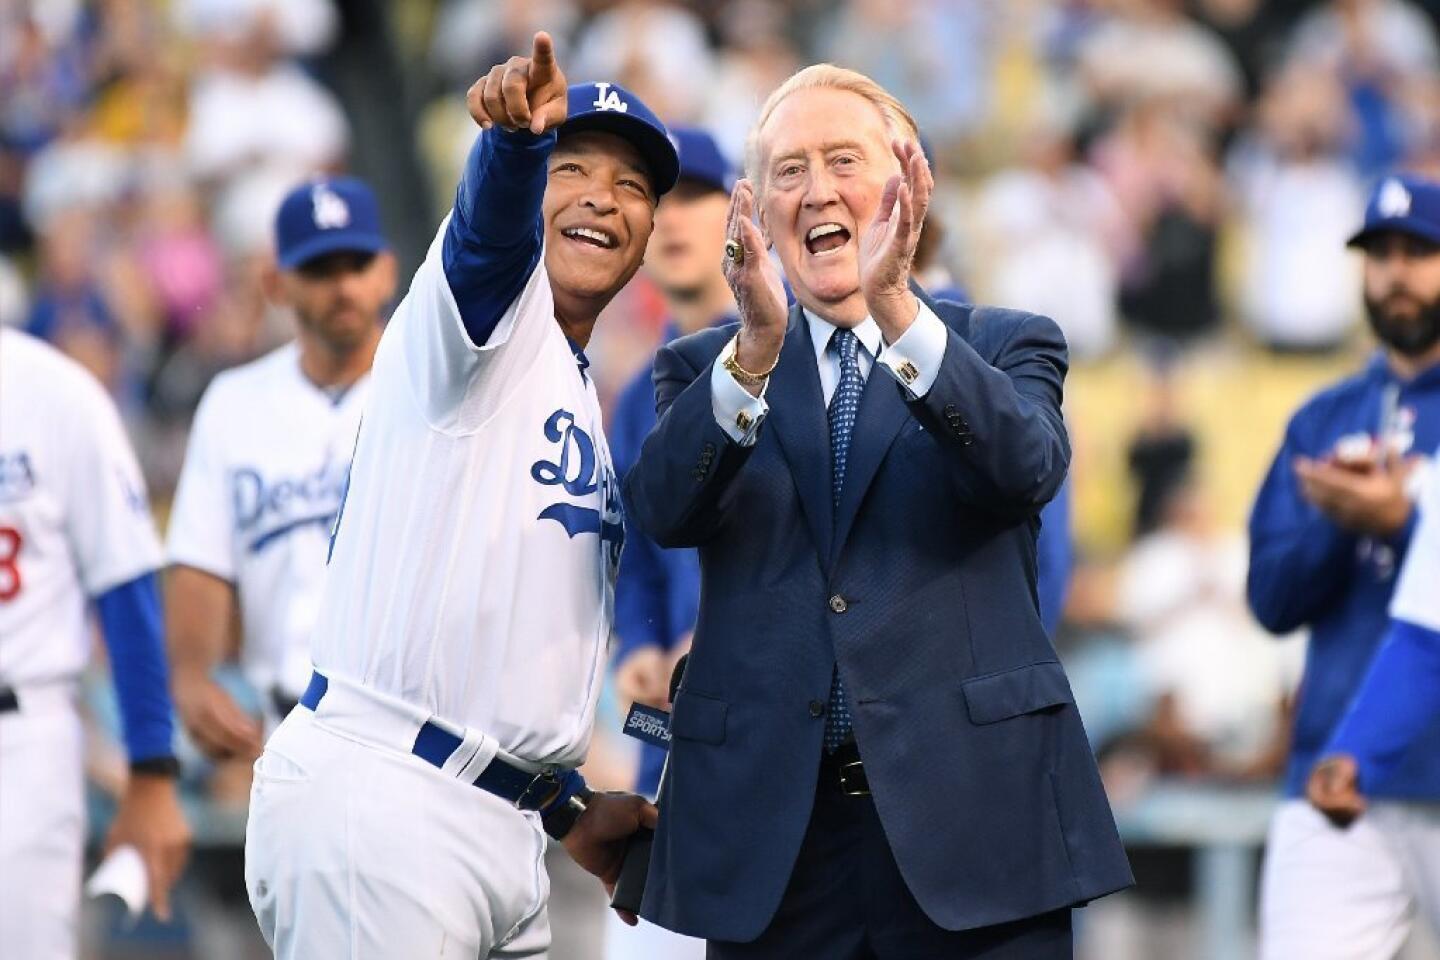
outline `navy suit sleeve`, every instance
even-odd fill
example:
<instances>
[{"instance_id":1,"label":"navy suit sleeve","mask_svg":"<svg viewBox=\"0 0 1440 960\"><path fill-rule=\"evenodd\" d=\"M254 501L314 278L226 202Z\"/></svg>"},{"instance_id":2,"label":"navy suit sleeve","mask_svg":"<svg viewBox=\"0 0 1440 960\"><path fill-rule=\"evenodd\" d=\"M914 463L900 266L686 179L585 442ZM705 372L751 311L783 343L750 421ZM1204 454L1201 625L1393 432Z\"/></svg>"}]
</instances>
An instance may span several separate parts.
<instances>
[{"instance_id":1,"label":"navy suit sleeve","mask_svg":"<svg viewBox=\"0 0 1440 960\"><path fill-rule=\"evenodd\" d=\"M173 715L168 683L168 669L164 646L158 585L155 573L149 573L107 590L96 598L96 605L110 660L121 716L123 734L130 760L137 761L173 755Z\"/></svg>"},{"instance_id":2,"label":"navy suit sleeve","mask_svg":"<svg viewBox=\"0 0 1440 960\"><path fill-rule=\"evenodd\" d=\"M1357 541L1304 499L1292 465L1296 455L1315 455L1306 438L1308 419L1304 410L1292 420L1283 443L1265 479L1253 507L1249 523L1250 561L1247 579L1247 597L1256 619L1269 631L1282 635L1314 620L1343 592Z\"/></svg>"},{"instance_id":3,"label":"navy suit sleeve","mask_svg":"<svg viewBox=\"0 0 1440 960\"><path fill-rule=\"evenodd\" d=\"M442 245L442 265L469 337L476 346L484 345L512 302L518 297L539 260L543 245L541 209L547 176L547 162L558 136L552 131L536 137L527 131L508 132L497 127L479 134L469 153Z\"/></svg>"},{"instance_id":4,"label":"navy suit sleeve","mask_svg":"<svg viewBox=\"0 0 1440 960\"><path fill-rule=\"evenodd\" d=\"M1052 319L1034 315L1023 315L991 363L952 328L937 380L923 398L910 401L911 410L948 452L949 477L959 496L974 505L1021 515L1035 515L1055 494L1065 477L1070 455L1068 435L1061 414L1064 378L1069 366L1064 336ZM998 311L990 316L979 315L978 322L1001 324L1008 313Z\"/></svg>"},{"instance_id":5,"label":"navy suit sleeve","mask_svg":"<svg viewBox=\"0 0 1440 960\"><path fill-rule=\"evenodd\" d=\"M699 546L722 526L733 505L727 494L731 481L756 447L741 447L726 434L714 417L709 376L710 366L732 330L707 331L703 360L698 346L691 337L661 348L656 357L654 380L658 424L646 439L635 467L626 476L623 487L627 515L662 548Z\"/></svg>"},{"instance_id":6,"label":"navy suit sleeve","mask_svg":"<svg viewBox=\"0 0 1440 960\"><path fill-rule=\"evenodd\" d=\"M1440 716L1440 633L1405 621L1394 620L1363 682L1325 752L1352 754L1359 765L1361 786L1383 778L1403 757L1418 735Z\"/></svg>"},{"instance_id":7,"label":"navy suit sleeve","mask_svg":"<svg viewBox=\"0 0 1440 960\"><path fill-rule=\"evenodd\" d=\"M1041 512L1042 524L1037 543L1037 563L1038 595L1041 618L1047 632L1053 639L1060 623L1073 565L1073 551L1070 520L1071 515L1072 485L1066 480L1055 497Z\"/></svg>"}]
</instances>

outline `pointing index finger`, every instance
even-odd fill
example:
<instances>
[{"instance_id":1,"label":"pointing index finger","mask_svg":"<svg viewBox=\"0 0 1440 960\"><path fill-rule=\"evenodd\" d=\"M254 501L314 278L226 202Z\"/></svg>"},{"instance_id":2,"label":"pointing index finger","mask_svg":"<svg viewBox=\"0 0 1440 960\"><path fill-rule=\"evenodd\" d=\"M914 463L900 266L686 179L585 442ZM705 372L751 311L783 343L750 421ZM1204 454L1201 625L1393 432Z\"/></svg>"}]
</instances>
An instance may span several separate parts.
<instances>
[{"instance_id":1,"label":"pointing index finger","mask_svg":"<svg viewBox=\"0 0 1440 960\"><path fill-rule=\"evenodd\" d=\"M553 73L556 66L556 62L553 41L550 35L544 31L539 31L534 35L531 59L532 63L532 81L542 81L549 78Z\"/></svg>"}]
</instances>

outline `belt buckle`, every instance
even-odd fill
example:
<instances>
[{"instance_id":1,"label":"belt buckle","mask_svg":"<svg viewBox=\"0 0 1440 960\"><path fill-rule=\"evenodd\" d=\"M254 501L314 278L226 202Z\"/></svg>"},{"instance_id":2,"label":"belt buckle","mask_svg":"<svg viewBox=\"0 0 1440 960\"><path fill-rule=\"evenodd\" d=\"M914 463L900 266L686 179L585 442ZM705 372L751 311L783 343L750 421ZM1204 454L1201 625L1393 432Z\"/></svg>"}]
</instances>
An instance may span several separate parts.
<instances>
[{"instance_id":1,"label":"belt buckle","mask_svg":"<svg viewBox=\"0 0 1440 960\"><path fill-rule=\"evenodd\" d=\"M857 759L841 763L838 768L838 773L841 790L844 795L854 797L863 797L870 796L871 792L868 787L868 778L865 778L862 760Z\"/></svg>"},{"instance_id":2,"label":"belt buckle","mask_svg":"<svg viewBox=\"0 0 1440 960\"><path fill-rule=\"evenodd\" d=\"M516 810L540 811L554 801L563 792L564 780L555 776L555 767L546 767L536 774L514 803ZM533 793L541 785L550 787L548 791L535 800L531 799Z\"/></svg>"}]
</instances>

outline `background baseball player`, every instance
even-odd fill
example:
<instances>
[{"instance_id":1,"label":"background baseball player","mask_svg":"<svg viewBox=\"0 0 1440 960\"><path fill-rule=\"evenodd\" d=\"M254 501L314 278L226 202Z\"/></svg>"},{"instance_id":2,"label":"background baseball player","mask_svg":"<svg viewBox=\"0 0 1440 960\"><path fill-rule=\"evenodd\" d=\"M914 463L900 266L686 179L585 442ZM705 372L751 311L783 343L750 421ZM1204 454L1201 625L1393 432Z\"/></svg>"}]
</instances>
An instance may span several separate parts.
<instances>
[{"instance_id":1,"label":"background baseball player","mask_svg":"<svg viewBox=\"0 0 1440 960\"><path fill-rule=\"evenodd\" d=\"M381 232L377 202L367 186L352 178L328 178L305 183L288 194L277 213L275 234L278 268L267 280L271 298L295 313L297 339L257 360L223 373L210 384L198 408L168 528L166 602L177 702L182 720L195 742L211 756L258 757L262 744L262 727L212 678L211 671L229 653L236 614L243 629L242 660L248 680L261 695L272 726L294 706L311 675L309 639L318 611L329 536L341 499L384 310L395 293L395 263Z\"/></svg>"},{"instance_id":2,"label":"background baseball player","mask_svg":"<svg viewBox=\"0 0 1440 960\"><path fill-rule=\"evenodd\" d=\"M711 135L697 128L673 128L680 161L680 180L658 207L646 260L645 271L664 295L669 320L663 341L734 320L734 300L721 270L729 196L735 178L733 168ZM667 702L672 669L694 627L700 590L698 561L694 550L663 550L649 538L631 528L627 533L616 591L615 628L617 643L614 658L618 691L625 698L661 707ZM637 459L641 445L656 423L652 363L645 364L618 396L609 432L618 476L623 476ZM642 749L636 791L653 797L659 781L664 751L646 744Z\"/></svg>"},{"instance_id":3,"label":"background baseball player","mask_svg":"<svg viewBox=\"0 0 1440 960\"><path fill-rule=\"evenodd\" d=\"M60 960L75 957L82 857L86 831L83 785L83 731L78 709L79 681L93 642L86 603L95 604L110 657L132 769L105 847L133 844L145 860L152 906L162 919L169 918L169 892L186 860L190 837L176 798L171 714L156 576L161 557L139 469L114 405L94 378L52 348L17 331L0 328L0 954L27 960Z\"/></svg>"},{"instance_id":4,"label":"background baseball player","mask_svg":"<svg viewBox=\"0 0 1440 960\"><path fill-rule=\"evenodd\" d=\"M1440 185L1413 176L1382 179L1370 198L1363 229L1349 241L1364 253L1364 292L1370 324L1384 349L1363 371L1318 394L1296 413L1253 508L1248 592L1251 608L1265 628L1282 634L1306 625L1312 630L1298 702L1284 801L1271 822L1261 894L1261 955L1270 959L1390 957L1409 936L1414 901L1429 889L1412 869L1419 862L1432 877L1440 858L1440 826L1425 811L1440 795L1440 724L1427 729L1414 748L1365 782L1377 802L1363 826L1343 833L1303 801L1308 774L1330 738L1386 630L1387 606L1416 521L1411 493L1440 436Z\"/></svg>"},{"instance_id":5,"label":"background baseball player","mask_svg":"<svg viewBox=\"0 0 1440 960\"><path fill-rule=\"evenodd\" d=\"M577 862L609 883L617 876L625 840L655 809L632 795L592 795L573 768L584 759L602 677L621 539L618 491L583 350L599 312L639 269L659 197L676 181L677 159L664 127L638 99L608 82L567 88L548 34L539 33L531 57L513 57L470 88L469 108L481 127L448 217L381 340L346 495L336 526L313 652L317 673L256 764L247 835L246 886L263 934L280 957L318 957L342 950L364 957L542 956L549 942L544 832L562 840Z\"/></svg>"}]
</instances>

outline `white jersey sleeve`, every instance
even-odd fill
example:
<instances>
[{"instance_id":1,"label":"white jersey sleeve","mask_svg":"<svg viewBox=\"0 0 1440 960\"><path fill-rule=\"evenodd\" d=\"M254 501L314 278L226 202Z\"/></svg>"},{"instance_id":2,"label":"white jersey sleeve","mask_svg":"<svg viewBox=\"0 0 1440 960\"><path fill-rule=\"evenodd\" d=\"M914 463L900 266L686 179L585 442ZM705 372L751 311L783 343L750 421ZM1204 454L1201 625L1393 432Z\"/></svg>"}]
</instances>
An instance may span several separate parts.
<instances>
[{"instance_id":1,"label":"white jersey sleeve","mask_svg":"<svg viewBox=\"0 0 1440 960\"><path fill-rule=\"evenodd\" d=\"M162 555L150 513L144 480L116 408L97 383L85 381L69 426L68 442L75 455L69 477L65 477L68 532L82 585L87 595L93 598L113 587L160 568Z\"/></svg>"},{"instance_id":2,"label":"white jersey sleeve","mask_svg":"<svg viewBox=\"0 0 1440 960\"><path fill-rule=\"evenodd\" d=\"M220 445L225 427L220 416L221 399L216 396L223 385L217 380L206 391L200 402L192 427L168 525L166 545L167 562L196 568L232 582L236 574L233 509L228 487L227 468Z\"/></svg>"},{"instance_id":3,"label":"white jersey sleeve","mask_svg":"<svg viewBox=\"0 0 1440 960\"><path fill-rule=\"evenodd\" d=\"M414 396L428 424L445 432L470 432L485 422L533 369L554 320L553 296L542 268L534 268L517 298L512 302L485 344L477 347L467 331L444 270L440 253L449 219L442 223L423 263L416 272L404 302L391 319L405 343L405 363Z\"/></svg>"},{"instance_id":4,"label":"white jersey sleeve","mask_svg":"<svg viewBox=\"0 0 1440 960\"><path fill-rule=\"evenodd\" d=\"M1417 505L1419 513L1418 521L1404 560L1396 589L1392 597L1390 611L1392 618L1405 621L1440 633L1440 469L1431 469L1428 474Z\"/></svg>"}]
</instances>

